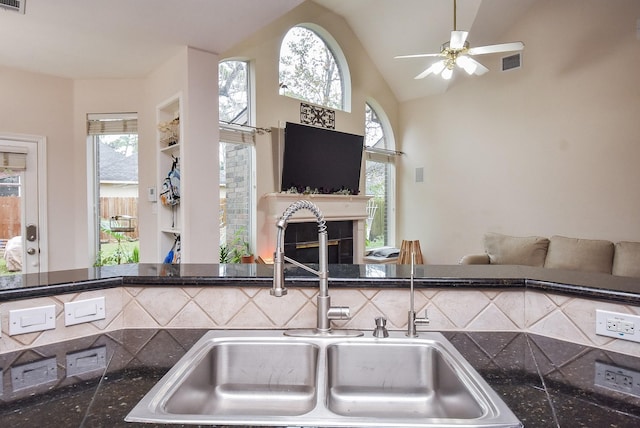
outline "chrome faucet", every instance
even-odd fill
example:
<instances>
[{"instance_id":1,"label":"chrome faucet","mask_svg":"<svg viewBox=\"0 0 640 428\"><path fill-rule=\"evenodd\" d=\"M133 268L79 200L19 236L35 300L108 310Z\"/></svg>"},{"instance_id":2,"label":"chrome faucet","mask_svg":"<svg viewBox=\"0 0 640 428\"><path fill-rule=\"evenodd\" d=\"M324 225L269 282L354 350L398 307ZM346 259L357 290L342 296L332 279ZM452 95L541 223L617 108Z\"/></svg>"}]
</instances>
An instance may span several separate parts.
<instances>
[{"instance_id":1,"label":"chrome faucet","mask_svg":"<svg viewBox=\"0 0 640 428\"><path fill-rule=\"evenodd\" d=\"M412 249L411 256L411 263L410 286L410 309L408 312L408 320L407 331L406 335L409 337L418 337L416 326L417 324L424 325L428 325L430 321L427 314L427 310L425 309L424 317L417 317L414 308L414 293L415 259L415 254Z\"/></svg>"},{"instance_id":2,"label":"chrome faucet","mask_svg":"<svg viewBox=\"0 0 640 428\"><path fill-rule=\"evenodd\" d=\"M300 200L290 205L276 223L277 229L277 240L274 255L274 269L273 286L270 292L271 296L281 297L287 294L287 290L284 285L284 262L286 261L319 277L319 292L317 298L317 325L316 329L289 330L285 332L286 335L295 336L316 336L320 335L343 336L361 336L362 332L350 330L331 330L331 320L340 319L350 319L349 307L331 306L328 290L328 249L326 225L323 215L318 207L310 201ZM319 266L317 271L284 255L284 232L291 216L300 209L306 209L312 212L316 218L318 226L319 256Z\"/></svg>"}]
</instances>

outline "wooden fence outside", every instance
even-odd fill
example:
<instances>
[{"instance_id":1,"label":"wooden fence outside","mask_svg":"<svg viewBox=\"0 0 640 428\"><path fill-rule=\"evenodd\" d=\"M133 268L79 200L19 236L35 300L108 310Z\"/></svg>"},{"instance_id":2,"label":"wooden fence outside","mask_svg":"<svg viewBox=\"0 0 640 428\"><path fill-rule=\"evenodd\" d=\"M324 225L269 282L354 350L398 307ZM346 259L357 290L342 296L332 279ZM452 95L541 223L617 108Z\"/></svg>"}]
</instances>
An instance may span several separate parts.
<instances>
[{"instance_id":1,"label":"wooden fence outside","mask_svg":"<svg viewBox=\"0 0 640 428\"><path fill-rule=\"evenodd\" d=\"M8 239L15 236L20 235L22 230L20 221L21 217L20 212L20 197L14 196L4 196L0 198L0 239Z\"/></svg>"},{"instance_id":2,"label":"wooden fence outside","mask_svg":"<svg viewBox=\"0 0 640 428\"><path fill-rule=\"evenodd\" d=\"M22 231L20 220L20 198L15 196L0 197L0 239L8 239L14 236L21 235ZM100 198L100 212L101 218L108 220L113 216L124 215L137 217L137 198L131 197L111 197L107 198ZM126 232L125 235L131 239L138 240L138 236L137 218L134 222L135 230L132 232ZM101 240L108 240L109 236L101 233Z\"/></svg>"},{"instance_id":3,"label":"wooden fence outside","mask_svg":"<svg viewBox=\"0 0 640 428\"><path fill-rule=\"evenodd\" d=\"M130 216L135 218L133 221L134 230L130 232L123 232L126 237L132 240L137 240L139 236L137 220L138 211L137 206L138 198L130 197L100 197L100 217L108 221L112 216ZM101 232L101 241L105 242L109 240L109 236Z\"/></svg>"}]
</instances>

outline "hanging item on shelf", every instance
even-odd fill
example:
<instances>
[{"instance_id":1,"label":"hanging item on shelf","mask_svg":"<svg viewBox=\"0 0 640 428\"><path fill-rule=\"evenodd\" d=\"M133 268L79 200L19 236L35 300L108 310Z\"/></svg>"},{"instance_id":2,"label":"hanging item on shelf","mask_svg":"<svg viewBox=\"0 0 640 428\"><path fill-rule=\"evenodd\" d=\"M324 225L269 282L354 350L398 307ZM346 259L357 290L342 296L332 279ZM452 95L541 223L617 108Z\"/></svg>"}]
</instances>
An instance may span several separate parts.
<instances>
[{"instance_id":1,"label":"hanging item on shelf","mask_svg":"<svg viewBox=\"0 0 640 428\"><path fill-rule=\"evenodd\" d=\"M162 204L166 206L171 206L178 205L180 201L180 180L179 159L174 157L171 168L167 176L163 181L160 197Z\"/></svg>"},{"instance_id":2,"label":"hanging item on shelf","mask_svg":"<svg viewBox=\"0 0 640 428\"><path fill-rule=\"evenodd\" d=\"M174 264L180 264L181 262L181 238L179 234L176 238L174 254L173 261Z\"/></svg>"},{"instance_id":3,"label":"hanging item on shelf","mask_svg":"<svg viewBox=\"0 0 640 428\"><path fill-rule=\"evenodd\" d=\"M180 235L177 235L174 240L173 244L170 250L167 254L163 262L163 263L168 264L176 264L180 263L180 256L181 252L180 243Z\"/></svg>"}]
</instances>

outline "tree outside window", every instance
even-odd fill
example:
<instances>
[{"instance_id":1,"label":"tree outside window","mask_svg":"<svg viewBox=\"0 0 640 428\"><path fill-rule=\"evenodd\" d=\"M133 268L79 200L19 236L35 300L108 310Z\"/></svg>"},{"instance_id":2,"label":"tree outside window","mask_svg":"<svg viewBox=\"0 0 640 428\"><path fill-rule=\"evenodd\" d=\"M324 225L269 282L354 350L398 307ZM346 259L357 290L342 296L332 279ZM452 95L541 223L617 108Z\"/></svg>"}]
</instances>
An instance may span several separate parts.
<instances>
[{"instance_id":1,"label":"tree outside window","mask_svg":"<svg viewBox=\"0 0 640 428\"><path fill-rule=\"evenodd\" d=\"M335 56L323 39L315 32L305 27L297 26L289 30L283 40L280 53L279 75L281 94L330 108L343 109L343 81L341 71Z\"/></svg>"}]
</instances>

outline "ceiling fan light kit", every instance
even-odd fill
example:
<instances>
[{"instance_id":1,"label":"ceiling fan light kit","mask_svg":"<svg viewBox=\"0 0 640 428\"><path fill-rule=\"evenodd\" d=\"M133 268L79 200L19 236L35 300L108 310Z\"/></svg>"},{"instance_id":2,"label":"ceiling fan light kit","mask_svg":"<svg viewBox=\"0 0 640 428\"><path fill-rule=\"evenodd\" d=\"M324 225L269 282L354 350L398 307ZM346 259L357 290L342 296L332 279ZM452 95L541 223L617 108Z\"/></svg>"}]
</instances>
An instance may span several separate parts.
<instances>
[{"instance_id":1,"label":"ceiling fan light kit","mask_svg":"<svg viewBox=\"0 0 640 428\"><path fill-rule=\"evenodd\" d=\"M432 64L426 69L415 77L415 79L421 79L431 75L440 75L443 79L447 80L451 79L453 72L456 66L464 70L467 74L480 76L486 73L489 69L471 57L472 56L505 52L520 51L525 47L521 41L477 47L470 47L469 42L467 40L468 32L464 31L458 31L456 27L456 11L457 7L456 0L454 0L454 28L451 32L450 41L446 42L442 45L439 53L433 53L406 55L396 56L395 58L442 57L444 58Z\"/></svg>"}]
</instances>

